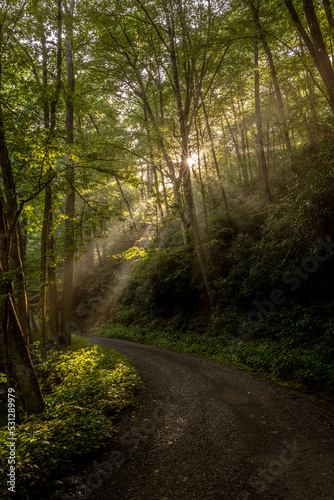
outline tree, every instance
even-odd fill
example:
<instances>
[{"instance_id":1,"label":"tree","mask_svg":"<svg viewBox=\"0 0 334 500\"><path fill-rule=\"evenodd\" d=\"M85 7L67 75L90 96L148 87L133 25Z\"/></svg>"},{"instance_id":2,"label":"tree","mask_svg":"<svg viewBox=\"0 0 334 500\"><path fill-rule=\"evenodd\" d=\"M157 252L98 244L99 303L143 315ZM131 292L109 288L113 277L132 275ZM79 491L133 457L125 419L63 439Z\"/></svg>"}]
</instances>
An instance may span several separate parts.
<instances>
[{"instance_id":1,"label":"tree","mask_svg":"<svg viewBox=\"0 0 334 500\"><path fill-rule=\"evenodd\" d=\"M27 347L17 312L14 296L14 277L16 273L23 274L22 262L20 254L19 217L23 207L23 202L18 203L11 162L7 145L3 115L2 105L0 102L0 164L4 189L0 188L0 269L2 276L0 287L0 340L3 363L6 371L8 386L16 382L20 389L27 414L43 412L44 404L37 377ZM4 53L7 48L4 39L17 23L22 11L20 8L11 19L12 24L8 25L6 18L11 17L12 13L8 11L8 4L0 20L0 38L1 42L0 53L0 88L2 88L3 68L3 59ZM11 258L13 254L16 258Z\"/></svg>"},{"instance_id":2,"label":"tree","mask_svg":"<svg viewBox=\"0 0 334 500\"><path fill-rule=\"evenodd\" d=\"M291 146L285 113L284 105L276 69L273 57L272 52L267 41L265 32L260 22L259 12L260 6L260 1L258 5L252 4L253 16L254 22L257 29L258 35L261 41L268 60L270 70L273 82L279 112L280 126L282 131L284 142L285 147L289 156L291 151Z\"/></svg>"},{"instance_id":3,"label":"tree","mask_svg":"<svg viewBox=\"0 0 334 500\"><path fill-rule=\"evenodd\" d=\"M256 125L257 129L258 151L259 161L265 193L267 203L270 204L272 200L271 197L268 174L266 161L264 149L263 130L262 123L261 102L260 95L260 81L259 60L258 39L256 35L254 38L254 65L255 83L254 87L255 99L255 103Z\"/></svg>"},{"instance_id":4,"label":"tree","mask_svg":"<svg viewBox=\"0 0 334 500\"><path fill-rule=\"evenodd\" d=\"M65 215L66 214L64 240L65 256L63 286L62 303L61 334L59 338L65 348L71 341L72 306L73 304L73 284L74 262L74 250L75 246L74 233L75 200L74 177L74 168L70 167L67 174L68 186L68 193L66 198ZM66 106L66 118L65 122L66 134L66 142L69 148L68 157L68 165L70 165L71 159L71 147L74 142L74 101L75 83L73 59L73 30L74 0L70 0L70 5L65 4L66 56L67 83Z\"/></svg>"},{"instance_id":5,"label":"tree","mask_svg":"<svg viewBox=\"0 0 334 500\"><path fill-rule=\"evenodd\" d=\"M312 0L303 0L303 5L306 18L310 32L311 38L306 31L296 10L292 0L284 0L286 6L290 13L292 19L309 52L326 88L328 100L333 112L334 110L334 72L326 47Z\"/></svg>"}]
</instances>

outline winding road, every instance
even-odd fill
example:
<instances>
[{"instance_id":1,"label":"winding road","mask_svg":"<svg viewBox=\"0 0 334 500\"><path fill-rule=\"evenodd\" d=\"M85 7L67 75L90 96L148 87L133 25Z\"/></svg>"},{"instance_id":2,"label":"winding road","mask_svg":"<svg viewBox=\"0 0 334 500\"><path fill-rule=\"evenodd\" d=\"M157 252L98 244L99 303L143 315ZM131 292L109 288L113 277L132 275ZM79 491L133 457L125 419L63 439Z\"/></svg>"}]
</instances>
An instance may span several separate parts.
<instances>
[{"instance_id":1,"label":"winding road","mask_svg":"<svg viewBox=\"0 0 334 500\"><path fill-rule=\"evenodd\" d=\"M132 416L128 415L121 424L117 451L104 455L92 465L90 474L82 479L83 497L98 500L240 500L244 499L305 500L334 500L334 453L333 412L331 407L312 402L259 376L200 357L114 339L109 339L82 334L84 337L98 344L112 348L127 356L138 371L146 386L141 406Z\"/></svg>"}]
</instances>

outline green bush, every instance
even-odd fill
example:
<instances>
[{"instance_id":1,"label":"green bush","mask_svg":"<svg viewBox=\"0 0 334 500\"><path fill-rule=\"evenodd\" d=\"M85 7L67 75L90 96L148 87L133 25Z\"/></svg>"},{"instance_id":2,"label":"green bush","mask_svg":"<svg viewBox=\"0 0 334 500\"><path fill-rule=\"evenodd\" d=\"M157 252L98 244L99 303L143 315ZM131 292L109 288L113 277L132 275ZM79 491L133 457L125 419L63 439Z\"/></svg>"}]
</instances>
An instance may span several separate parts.
<instances>
[{"instance_id":1,"label":"green bush","mask_svg":"<svg viewBox=\"0 0 334 500\"><path fill-rule=\"evenodd\" d=\"M70 472L75 457L83 456L102 447L107 439L114 434L114 422L122 410L136 402L135 394L140 384L140 380L133 367L128 364L124 358L113 350L97 346L81 348L76 351L69 350L58 352L49 352L46 363L39 362L37 369L42 385L46 406L43 414L26 417L16 428L17 480L16 487L18 492L28 491L65 474ZM0 470L4 477L7 470L8 451L6 447L7 427L0 429ZM6 489L4 480L1 485Z\"/></svg>"},{"instance_id":2,"label":"green bush","mask_svg":"<svg viewBox=\"0 0 334 500\"><path fill-rule=\"evenodd\" d=\"M151 250L148 255L138 266L134 274L126 296L115 316L117 320L125 323L138 322L141 318L166 317L177 314L179 311L186 312L193 308L198 302L198 291L196 287L193 265L193 251L188 246L179 246L167 249Z\"/></svg>"}]
</instances>

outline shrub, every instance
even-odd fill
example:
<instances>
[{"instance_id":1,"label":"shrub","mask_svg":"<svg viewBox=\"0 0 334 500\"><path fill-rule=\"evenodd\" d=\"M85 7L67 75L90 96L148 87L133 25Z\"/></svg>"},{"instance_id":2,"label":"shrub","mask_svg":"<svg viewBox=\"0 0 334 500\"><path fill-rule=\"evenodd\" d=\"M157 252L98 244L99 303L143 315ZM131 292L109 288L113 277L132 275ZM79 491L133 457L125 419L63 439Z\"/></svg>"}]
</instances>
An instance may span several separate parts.
<instances>
[{"instance_id":1,"label":"shrub","mask_svg":"<svg viewBox=\"0 0 334 500\"><path fill-rule=\"evenodd\" d=\"M102 447L106 439L114 434L114 422L122 410L136 402L135 394L140 384L138 375L122 356L110 349L94 346L80 349L76 351L49 352L47 362L37 364L37 370L41 379L46 405L45 411L40 415L34 415L24 418L16 428L17 491L28 491L65 474L71 470L75 457L84 456ZM0 470L5 478L7 468L8 452L5 444L7 439L7 427L0 429ZM4 480L1 485L6 489Z\"/></svg>"}]
</instances>

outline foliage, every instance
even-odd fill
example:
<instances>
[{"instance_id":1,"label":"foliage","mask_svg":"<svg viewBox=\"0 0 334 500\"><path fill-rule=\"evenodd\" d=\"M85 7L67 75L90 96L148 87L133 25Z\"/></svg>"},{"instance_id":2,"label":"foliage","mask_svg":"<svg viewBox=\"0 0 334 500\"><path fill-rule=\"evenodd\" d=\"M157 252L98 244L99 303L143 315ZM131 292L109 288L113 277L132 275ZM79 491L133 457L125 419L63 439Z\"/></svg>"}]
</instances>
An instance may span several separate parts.
<instances>
[{"instance_id":1,"label":"foliage","mask_svg":"<svg viewBox=\"0 0 334 500\"><path fill-rule=\"evenodd\" d=\"M307 334L301 330L297 332L293 321L290 328L294 327L293 334L286 331L282 332L279 339L266 338L241 340L230 336L228 332L221 331L220 336L212 336L209 331L205 334L190 330L182 332L169 329L159 330L148 329L112 323L93 329L92 333L112 338L118 338L149 345L176 350L187 353L198 354L221 362L235 365L243 368L257 371L276 379L288 381L291 386L306 390L316 390L330 393L334 388L334 379L333 346L332 341L333 323L327 325L324 333L310 342ZM279 324L275 324L278 329Z\"/></svg>"},{"instance_id":2,"label":"foliage","mask_svg":"<svg viewBox=\"0 0 334 500\"><path fill-rule=\"evenodd\" d=\"M48 320L52 308L44 305L47 280L46 266L57 266L55 281L60 284L65 259L76 252L74 307L78 325L92 317L102 292L116 289L123 277L119 270L125 262L136 264L127 286L118 297L108 334L205 355L270 371L275 376L293 378L309 385L332 384L333 258L327 260L292 293L285 287L287 303L252 328L250 337L241 338L236 326L239 319L247 322L255 301L267 300L273 290L282 287L282 277L315 251L318 240L334 234L333 145L333 97L332 44L332 29L323 2L313 2L321 27L322 49L311 51L302 39L283 1L258 2L239 0L204 2L188 0L165 2L124 0L71 2L74 16L69 16L69 2L50 3L46 0L12 1L1 7L0 68L1 169L0 192L9 228L14 212L23 237L17 241L17 255L2 255L15 244L1 245L0 260L3 281L12 283L1 297L1 310L7 311L8 289L13 290L18 313L25 309L24 282L20 267L23 261L30 309ZM48 405L43 416L26 418L19 427L20 480L50 478L55 467L66 469L82 445L87 452L103 440L99 423L112 433L112 423L124 406L131 403L136 377L120 358L113 362L103 350L89 348L77 354L50 354L44 365L34 350L38 374ZM71 70L66 56L74 56L74 92L69 92L67 77ZM312 36L303 3L295 7L305 29ZM74 139L69 142L68 112L74 102ZM255 74L259 77L260 110L254 108ZM54 240L54 251L41 249L43 226L49 243ZM329 62L329 74L319 71L318 56ZM75 192L75 213L69 212L69 191ZM258 40L259 60L254 68L254 40ZM69 50L69 27L73 21L73 51ZM74 241L64 229L73 219ZM63 423L69 427L68 436L63 435ZM47 207L46 190L51 196ZM9 324L5 316L0 324ZM54 310L58 304L54 294Z\"/></svg>"},{"instance_id":3,"label":"foliage","mask_svg":"<svg viewBox=\"0 0 334 500\"><path fill-rule=\"evenodd\" d=\"M187 258L169 224L160 240L160 252L154 252L136 269L124 298L111 318L111 322L96 333L205 355L256 369L262 368L276 377L288 379L315 388L333 388L333 367L332 324L334 297L331 285L334 269L333 257L329 255L325 262L320 263L316 272L309 274L296 291L291 291L281 278L295 266L299 266L319 248L319 238L333 237L334 219L332 142L325 136L322 142L295 154L290 165L290 171L285 173L286 188L282 189L271 216L259 218L255 221L247 218L250 203L257 204L255 192L248 193L246 206L236 206L232 213L236 221L233 231L225 232L223 224L219 226L220 208L210 219L220 231L215 232L211 247L214 266L211 271L216 304L209 314L199 308L199 302L193 301L189 309L177 307L183 299L177 293L196 283L191 273L184 273L187 262L191 266L191 256ZM253 301L268 300L274 289L282 289L287 298L286 303L276 309L258 324L250 322L251 334L244 328L238 331L238 321L249 323L249 314L256 309Z\"/></svg>"},{"instance_id":4,"label":"foliage","mask_svg":"<svg viewBox=\"0 0 334 500\"><path fill-rule=\"evenodd\" d=\"M124 318L127 314L131 322L135 317L137 322L142 320L146 321L146 316L162 318L177 314L181 311L185 314L197 305L199 298L196 283L196 276L193 264L193 251L189 246L171 245L166 248L152 248L138 265L132 277L132 281L129 285L128 291L118 315ZM166 245L166 238L163 243Z\"/></svg>"},{"instance_id":5,"label":"foliage","mask_svg":"<svg viewBox=\"0 0 334 500\"><path fill-rule=\"evenodd\" d=\"M73 344L76 344L62 352L50 352L45 363L39 361L36 367L41 383L46 403L46 408L43 414L24 418L16 428L17 476L17 491L23 492L36 491L46 483L51 487L51 482L69 474L75 463L75 459L91 453L104 446L107 439L113 436L115 431L114 423L124 409L136 403L136 392L140 385L139 377L123 356L110 349L103 348L99 346L83 347L81 339ZM4 474L7 469L7 452L5 444L7 436L7 427L0 430L1 451L1 469ZM38 345L34 344L33 355L38 358Z\"/></svg>"}]
</instances>

